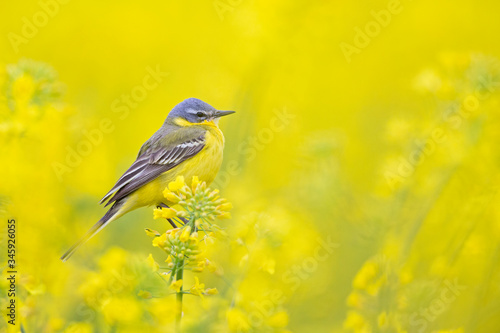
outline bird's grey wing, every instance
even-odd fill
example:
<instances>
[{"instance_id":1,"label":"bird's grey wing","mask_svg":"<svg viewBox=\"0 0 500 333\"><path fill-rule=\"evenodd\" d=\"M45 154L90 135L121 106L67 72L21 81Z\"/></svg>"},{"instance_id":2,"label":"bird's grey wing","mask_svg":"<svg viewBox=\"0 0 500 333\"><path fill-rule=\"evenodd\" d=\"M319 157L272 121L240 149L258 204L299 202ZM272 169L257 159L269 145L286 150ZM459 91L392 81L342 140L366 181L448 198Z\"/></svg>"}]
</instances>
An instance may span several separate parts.
<instances>
[{"instance_id":1,"label":"bird's grey wing","mask_svg":"<svg viewBox=\"0 0 500 333\"><path fill-rule=\"evenodd\" d=\"M156 178L163 173L175 167L181 163L199 153L205 146L205 134L167 148L163 147L159 147L148 149L140 155L132 165L122 176L115 185L103 198L100 202L101 204L110 198L106 206L127 196L133 192Z\"/></svg>"}]
</instances>

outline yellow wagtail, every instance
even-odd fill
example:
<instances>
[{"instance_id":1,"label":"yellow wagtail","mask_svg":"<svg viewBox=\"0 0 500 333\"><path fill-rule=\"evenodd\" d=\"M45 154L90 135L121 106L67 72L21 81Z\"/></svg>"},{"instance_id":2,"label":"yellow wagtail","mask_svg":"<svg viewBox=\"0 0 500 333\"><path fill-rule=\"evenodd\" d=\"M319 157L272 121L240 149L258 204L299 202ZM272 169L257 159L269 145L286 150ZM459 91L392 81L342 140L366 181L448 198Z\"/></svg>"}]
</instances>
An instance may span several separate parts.
<instances>
[{"instance_id":1,"label":"yellow wagtail","mask_svg":"<svg viewBox=\"0 0 500 333\"><path fill-rule=\"evenodd\" d=\"M119 179L115 185L103 198L100 203L107 202L105 206L112 205L105 215L75 244L62 256L61 260L66 261L78 248L112 221L137 208L152 205L163 206L171 204L164 198L162 192L169 183L175 180L177 176L182 175L188 182L195 176L209 184L213 181L221 165L223 155L224 137L218 126L218 121L220 117L234 113L234 111L221 111L198 99L189 98L175 106L170 112L161 128L149 139L142 145L136 160L132 165Z\"/></svg>"}]
</instances>

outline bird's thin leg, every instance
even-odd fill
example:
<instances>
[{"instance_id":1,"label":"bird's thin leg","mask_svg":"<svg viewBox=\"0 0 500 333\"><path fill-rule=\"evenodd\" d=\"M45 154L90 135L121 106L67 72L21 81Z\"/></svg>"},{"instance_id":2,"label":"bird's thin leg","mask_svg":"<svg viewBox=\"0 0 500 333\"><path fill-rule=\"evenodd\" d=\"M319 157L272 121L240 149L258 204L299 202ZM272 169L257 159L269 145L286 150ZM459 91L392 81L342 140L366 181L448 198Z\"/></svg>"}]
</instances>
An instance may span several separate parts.
<instances>
[{"instance_id":1,"label":"bird's thin leg","mask_svg":"<svg viewBox=\"0 0 500 333\"><path fill-rule=\"evenodd\" d=\"M178 228L174 221L171 219L167 219L167 221L171 224L173 228Z\"/></svg>"}]
</instances>

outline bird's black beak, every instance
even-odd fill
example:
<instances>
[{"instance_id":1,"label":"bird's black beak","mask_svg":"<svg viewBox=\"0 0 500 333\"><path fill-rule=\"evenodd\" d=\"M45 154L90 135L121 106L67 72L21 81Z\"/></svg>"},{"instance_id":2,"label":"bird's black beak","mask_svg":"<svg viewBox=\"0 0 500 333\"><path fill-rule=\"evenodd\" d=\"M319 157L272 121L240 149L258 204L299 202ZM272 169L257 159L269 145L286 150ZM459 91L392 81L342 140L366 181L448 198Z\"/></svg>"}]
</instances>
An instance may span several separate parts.
<instances>
[{"instance_id":1,"label":"bird's black beak","mask_svg":"<svg viewBox=\"0 0 500 333\"><path fill-rule=\"evenodd\" d=\"M214 116L214 118L218 118L224 116L235 113L235 111L226 111L219 110L215 111L213 118Z\"/></svg>"}]
</instances>

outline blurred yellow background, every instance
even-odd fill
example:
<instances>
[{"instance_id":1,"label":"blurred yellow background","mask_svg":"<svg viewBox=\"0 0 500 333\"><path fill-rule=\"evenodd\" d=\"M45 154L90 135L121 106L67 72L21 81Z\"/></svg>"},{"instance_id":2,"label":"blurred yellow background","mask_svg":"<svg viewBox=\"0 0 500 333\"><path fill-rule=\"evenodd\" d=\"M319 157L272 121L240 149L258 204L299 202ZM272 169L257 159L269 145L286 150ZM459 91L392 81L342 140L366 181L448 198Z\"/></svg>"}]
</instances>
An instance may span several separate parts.
<instances>
[{"instance_id":1,"label":"blurred yellow background","mask_svg":"<svg viewBox=\"0 0 500 333\"><path fill-rule=\"evenodd\" d=\"M238 111L220 123L226 138L224 163L214 185L233 205L233 219L222 222L230 238L214 245L212 256L220 269L202 275L206 284L217 288L220 294L203 299L187 296L183 330L194 332L500 332L500 219L498 208L500 49L498 42L500 4L493 1L294 1L209 0L192 3L165 1L39 1L3 2L0 17L0 217L17 221L17 327L1 322L0 330L18 332L21 322L27 332L171 332L173 306L161 279L148 269L146 258L152 252L159 261L163 254L152 245L143 228L166 231L167 223L154 219L151 208L132 212L104 229L65 265L58 257L106 212L97 203L133 161L142 143L160 127L171 108L188 97L197 97L219 109ZM6 237L2 237L0 262L6 276ZM2 275L1 308L6 309L8 284Z\"/></svg>"}]
</instances>

